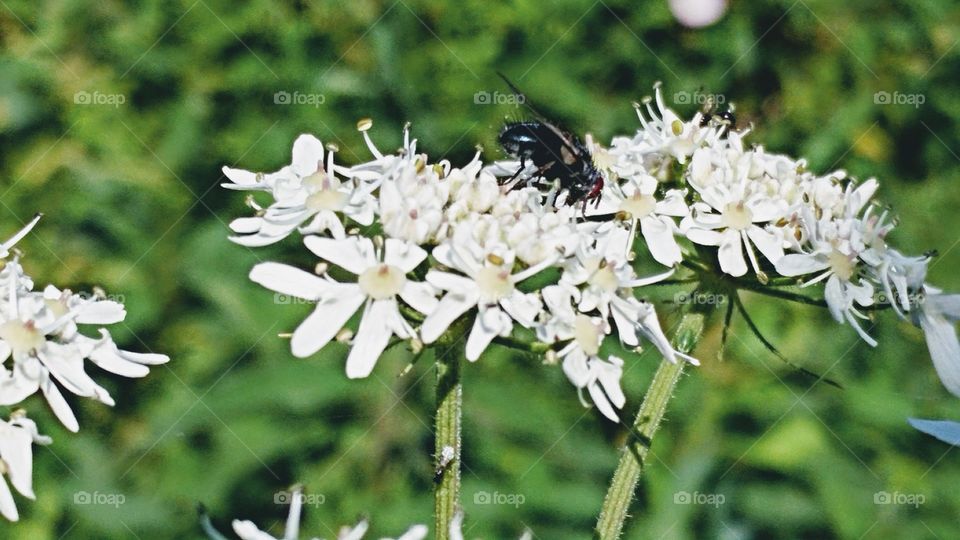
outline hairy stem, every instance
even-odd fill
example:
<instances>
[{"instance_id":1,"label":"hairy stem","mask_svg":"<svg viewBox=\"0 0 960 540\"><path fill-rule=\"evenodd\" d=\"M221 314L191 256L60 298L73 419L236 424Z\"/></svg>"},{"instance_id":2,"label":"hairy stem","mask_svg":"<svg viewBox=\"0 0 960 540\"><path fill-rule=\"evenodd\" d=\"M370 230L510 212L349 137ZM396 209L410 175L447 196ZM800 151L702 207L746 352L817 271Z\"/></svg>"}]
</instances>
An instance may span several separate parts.
<instances>
[{"instance_id":1,"label":"hairy stem","mask_svg":"<svg viewBox=\"0 0 960 540\"><path fill-rule=\"evenodd\" d=\"M456 343L447 345L440 345L435 349L437 373L437 405L435 425L435 537L439 540L447 540L450 536L450 523L459 508L461 456L461 419L462 397L461 371L463 356L463 344Z\"/></svg>"},{"instance_id":2,"label":"hairy stem","mask_svg":"<svg viewBox=\"0 0 960 540\"><path fill-rule=\"evenodd\" d=\"M620 459L603 504L596 528L596 536L602 540L613 540L619 538L640 477L644 468L648 452L676 385L683 371L683 360L674 364L665 359L661 363L648 390L632 427L632 436L622 450ZM679 352L689 353L700 339L704 324L704 313L691 312L684 315L674 340L674 346Z\"/></svg>"}]
</instances>

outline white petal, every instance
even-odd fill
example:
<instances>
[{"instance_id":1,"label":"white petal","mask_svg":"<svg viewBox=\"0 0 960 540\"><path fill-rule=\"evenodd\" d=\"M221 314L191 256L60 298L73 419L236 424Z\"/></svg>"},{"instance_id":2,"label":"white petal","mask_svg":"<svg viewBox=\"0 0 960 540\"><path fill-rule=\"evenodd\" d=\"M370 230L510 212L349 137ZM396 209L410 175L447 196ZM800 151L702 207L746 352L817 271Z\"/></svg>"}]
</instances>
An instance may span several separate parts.
<instances>
[{"instance_id":1,"label":"white petal","mask_svg":"<svg viewBox=\"0 0 960 540\"><path fill-rule=\"evenodd\" d=\"M41 383L41 389L56 416L68 430L75 433L79 431L79 425L76 418L69 405L53 381L47 375Z\"/></svg>"},{"instance_id":2,"label":"white petal","mask_svg":"<svg viewBox=\"0 0 960 540\"><path fill-rule=\"evenodd\" d=\"M229 236L228 240L236 244L247 247L262 247L273 244L282 240L295 228L295 226L290 228L286 233L277 235L255 234L243 236Z\"/></svg>"},{"instance_id":3,"label":"white petal","mask_svg":"<svg viewBox=\"0 0 960 540\"><path fill-rule=\"evenodd\" d=\"M324 151L323 143L311 134L301 134L294 143L292 153L292 160L291 164L295 172L302 177L309 176L318 170L322 166Z\"/></svg>"},{"instance_id":4,"label":"white petal","mask_svg":"<svg viewBox=\"0 0 960 540\"><path fill-rule=\"evenodd\" d=\"M85 397L109 397L105 390L83 371L83 360L77 347L48 342L44 348L40 358L50 373L68 390L75 394Z\"/></svg>"},{"instance_id":5,"label":"white petal","mask_svg":"<svg viewBox=\"0 0 960 540\"><path fill-rule=\"evenodd\" d=\"M666 266L672 266L682 260L680 248L673 234L672 222L669 218L649 216L640 220L641 231L643 235L651 254L656 261Z\"/></svg>"},{"instance_id":6,"label":"white petal","mask_svg":"<svg viewBox=\"0 0 960 540\"><path fill-rule=\"evenodd\" d=\"M11 492L5 480L1 474L0 477L0 513L9 520L15 522L19 520L19 515Z\"/></svg>"},{"instance_id":7,"label":"white petal","mask_svg":"<svg viewBox=\"0 0 960 540\"><path fill-rule=\"evenodd\" d=\"M7 465L8 473L11 483L18 492L31 499L35 498L32 488L32 450L33 436L28 429L15 426L8 426L0 440L0 456Z\"/></svg>"},{"instance_id":8,"label":"white petal","mask_svg":"<svg viewBox=\"0 0 960 540\"><path fill-rule=\"evenodd\" d=\"M426 259L428 255L426 251L414 244L401 240L391 238L385 241L385 253L384 262L388 264L396 266L406 273L413 271L416 267Z\"/></svg>"},{"instance_id":9,"label":"white petal","mask_svg":"<svg viewBox=\"0 0 960 540\"><path fill-rule=\"evenodd\" d=\"M438 289L450 291L456 293L465 294L469 291L478 288L473 280L466 277L451 273L434 270L429 270L426 276L426 281Z\"/></svg>"},{"instance_id":10,"label":"white petal","mask_svg":"<svg viewBox=\"0 0 960 540\"><path fill-rule=\"evenodd\" d=\"M843 311L849 308L843 291L843 287L840 280L835 274L831 274L824 288L824 298L831 314L837 322L844 322Z\"/></svg>"},{"instance_id":11,"label":"white petal","mask_svg":"<svg viewBox=\"0 0 960 540\"><path fill-rule=\"evenodd\" d=\"M954 330L953 324L941 316L925 312L920 315L920 324L924 333L933 364L944 386L954 395L960 397L960 343Z\"/></svg>"},{"instance_id":12,"label":"white petal","mask_svg":"<svg viewBox=\"0 0 960 540\"><path fill-rule=\"evenodd\" d=\"M421 339L427 344L432 343L441 336L454 321L476 305L480 296L474 291L467 291L467 294L451 292L442 297L434 311L430 313L424 321L421 328Z\"/></svg>"},{"instance_id":13,"label":"white petal","mask_svg":"<svg viewBox=\"0 0 960 540\"><path fill-rule=\"evenodd\" d=\"M759 250L771 263L776 264L784 255L782 241L779 236L771 232L765 230L757 226L752 226L747 231L747 235L753 243Z\"/></svg>"},{"instance_id":14,"label":"white petal","mask_svg":"<svg viewBox=\"0 0 960 540\"><path fill-rule=\"evenodd\" d=\"M123 305L117 302L109 300L101 300L85 304L79 311L76 320L77 323L84 324L113 324L124 320L126 313Z\"/></svg>"},{"instance_id":15,"label":"white petal","mask_svg":"<svg viewBox=\"0 0 960 540\"><path fill-rule=\"evenodd\" d=\"M541 300L534 294L525 294L515 289L509 297L501 299L500 303L504 310L518 322L525 327L529 328L533 325L542 308Z\"/></svg>"},{"instance_id":16,"label":"white petal","mask_svg":"<svg viewBox=\"0 0 960 540\"><path fill-rule=\"evenodd\" d=\"M610 403L607 397L603 392L599 384L595 381L586 387L591 397L591 398L599 411L607 418L612 421L618 422L619 418Z\"/></svg>"},{"instance_id":17,"label":"white petal","mask_svg":"<svg viewBox=\"0 0 960 540\"><path fill-rule=\"evenodd\" d=\"M356 284L344 284L341 290L336 294L324 297L317 305L315 309L298 327L294 332L291 341L291 349L293 354L298 357L306 357L312 355L328 343L338 333L367 298Z\"/></svg>"},{"instance_id":18,"label":"white petal","mask_svg":"<svg viewBox=\"0 0 960 540\"><path fill-rule=\"evenodd\" d=\"M223 174L232 182L237 185L251 187L257 185L257 174L253 172L241 169L232 168L225 166L222 169Z\"/></svg>"},{"instance_id":19,"label":"white petal","mask_svg":"<svg viewBox=\"0 0 960 540\"><path fill-rule=\"evenodd\" d=\"M0 405L4 405L8 406L17 404L36 392L39 388L39 379L25 376L18 368L11 374L6 374L0 375ZM0 367L5 371L6 368Z\"/></svg>"},{"instance_id":20,"label":"white petal","mask_svg":"<svg viewBox=\"0 0 960 540\"><path fill-rule=\"evenodd\" d=\"M241 218L237 218L231 221L229 228L234 232L238 234L252 234L258 232L262 226L264 221L262 217L243 217Z\"/></svg>"},{"instance_id":21,"label":"white petal","mask_svg":"<svg viewBox=\"0 0 960 540\"><path fill-rule=\"evenodd\" d=\"M573 385L578 388L585 388L590 382L591 375L586 355L581 348L575 346L563 359L562 370Z\"/></svg>"},{"instance_id":22,"label":"white petal","mask_svg":"<svg viewBox=\"0 0 960 540\"><path fill-rule=\"evenodd\" d=\"M744 275L748 269L746 262L744 258L742 241L740 236L736 230L728 229L722 233L721 243L718 252L718 259L722 270L726 273L732 276L737 277Z\"/></svg>"},{"instance_id":23,"label":"white petal","mask_svg":"<svg viewBox=\"0 0 960 540\"><path fill-rule=\"evenodd\" d=\"M369 238L362 238L352 237L340 240L315 236L304 237L304 245L322 259L337 265L354 274L359 275L369 268L377 263L372 242Z\"/></svg>"},{"instance_id":24,"label":"white petal","mask_svg":"<svg viewBox=\"0 0 960 540\"><path fill-rule=\"evenodd\" d=\"M100 368L121 376L134 378L143 377L149 373L148 365L159 365L169 361L169 357L165 355L152 353L137 353L118 349L106 329L100 329L102 337L89 354L88 358Z\"/></svg>"},{"instance_id":25,"label":"white petal","mask_svg":"<svg viewBox=\"0 0 960 540\"><path fill-rule=\"evenodd\" d=\"M662 215L678 217L686 217L689 213L689 209L684 200L684 194L683 190L671 189L665 195L663 199L656 204L656 212Z\"/></svg>"},{"instance_id":26,"label":"white petal","mask_svg":"<svg viewBox=\"0 0 960 540\"><path fill-rule=\"evenodd\" d=\"M326 294L330 294L333 289L339 284L335 282L322 279L316 275L285 264L270 262L264 262L254 266L249 275L251 280L269 289L279 293L311 301L316 301Z\"/></svg>"},{"instance_id":27,"label":"white petal","mask_svg":"<svg viewBox=\"0 0 960 540\"><path fill-rule=\"evenodd\" d=\"M621 380L623 372L622 368L623 362L619 357L611 356L609 362L598 361L595 367L597 374L597 379L611 403L618 409L624 406L626 399L621 387Z\"/></svg>"},{"instance_id":28,"label":"white petal","mask_svg":"<svg viewBox=\"0 0 960 540\"><path fill-rule=\"evenodd\" d=\"M427 537L429 530L426 525L418 524L412 526L402 535L395 540L422 540Z\"/></svg>"},{"instance_id":29,"label":"white petal","mask_svg":"<svg viewBox=\"0 0 960 540\"><path fill-rule=\"evenodd\" d=\"M687 230L685 234L689 240L697 244L709 246L715 246L720 244L722 240L722 235L720 232L694 227Z\"/></svg>"},{"instance_id":30,"label":"white petal","mask_svg":"<svg viewBox=\"0 0 960 540\"><path fill-rule=\"evenodd\" d=\"M773 221L783 216L783 208L772 200L764 199L748 205L752 216L752 222L759 223Z\"/></svg>"},{"instance_id":31,"label":"white petal","mask_svg":"<svg viewBox=\"0 0 960 540\"><path fill-rule=\"evenodd\" d=\"M470 361L476 361L494 338L499 335L508 335L512 328L512 320L497 307L489 307L479 311L468 339L466 347L466 358Z\"/></svg>"},{"instance_id":32,"label":"white petal","mask_svg":"<svg viewBox=\"0 0 960 540\"><path fill-rule=\"evenodd\" d=\"M260 531L254 523L248 520L235 520L231 523L235 533L243 540L277 540L276 538L264 532Z\"/></svg>"},{"instance_id":33,"label":"white petal","mask_svg":"<svg viewBox=\"0 0 960 540\"><path fill-rule=\"evenodd\" d=\"M789 277L803 275L823 270L829 267L829 263L824 259L812 254L787 254L774 263L777 271L780 275Z\"/></svg>"},{"instance_id":34,"label":"white petal","mask_svg":"<svg viewBox=\"0 0 960 540\"><path fill-rule=\"evenodd\" d=\"M427 283L407 281L404 286L399 295L405 302L419 312L425 315L429 315L437 308L438 302L436 295L436 291L433 286Z\"/></svg>"},{"instance_id":35,"label":"white petal","mask_svg":"<svg viewBox=\"0 0 960 540\"><path fill-rule=\"evenodd\" d=\"M364 313L346 363L346 373L349 378L363 378L369 375L393 334L388 324L388 320L397 309L396 300L392 299L377 300L370 303Z\"/></svg>"},{"instance_id":36,"label":"white petal","mask_svg":"<svg viewBox=\"0 0 960 540\"><path fill-rule=\"evenodd\" d=\"M928 309L934 310L945 317L948 321L957 322L960 318L960 294L929 294L924 298Z\"/></svg>"},{"instance_id":37,"label":"white petal","mask_svg":"<svg viewBox=\"0 0 960 540\"><path fill-rule=\"evenodd\" d=\"M663 332L656 313L651 304L643 303L643 309L639 310L637 321L638 328L644 335L660 351L664 358L671 362L676 362L676 354L669 342L666 336Z\"/></svg>"},{"instance_id":38,"label":"white petal","mask_svg":"<svg viewBox=\"0 0 960 540\"><path fill-rule=\"evenodd\" d=\"M955 446L960 446L960 423L952 421L939 421L911 418L907 418L910 425L922 432L932 436L942 441Z\"/></svg>"}]
</instances>

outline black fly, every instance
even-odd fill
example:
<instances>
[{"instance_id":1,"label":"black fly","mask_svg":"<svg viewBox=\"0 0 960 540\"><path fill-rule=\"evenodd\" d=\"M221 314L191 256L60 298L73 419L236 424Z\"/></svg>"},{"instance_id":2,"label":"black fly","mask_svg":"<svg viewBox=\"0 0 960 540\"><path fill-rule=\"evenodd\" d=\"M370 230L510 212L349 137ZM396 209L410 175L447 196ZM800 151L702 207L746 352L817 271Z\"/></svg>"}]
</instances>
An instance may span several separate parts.
<instances>
[{"instance_id":1,"label":"black fly","mask_svg":"<svg viewBox=\"0 0 960 540\"><path fill-rule=\"evenodd\" d=\"M593 163L593 158L587 147L574 135L561 129L545 118L526 102L526 97L502 73L498 73L511 89L534 114L535 120L508 122L500 132L498 140L504 151L512 157L520 160L520 168L502 184L511 184L526 169L528 162L536 167L532 177L540 177L548 181L559 180L561 189L566 191L565 203L571 205L583 201L585 210L587 202L594 201L599 202L604 180L603 176Z\"/></svg>"}]
</instances>

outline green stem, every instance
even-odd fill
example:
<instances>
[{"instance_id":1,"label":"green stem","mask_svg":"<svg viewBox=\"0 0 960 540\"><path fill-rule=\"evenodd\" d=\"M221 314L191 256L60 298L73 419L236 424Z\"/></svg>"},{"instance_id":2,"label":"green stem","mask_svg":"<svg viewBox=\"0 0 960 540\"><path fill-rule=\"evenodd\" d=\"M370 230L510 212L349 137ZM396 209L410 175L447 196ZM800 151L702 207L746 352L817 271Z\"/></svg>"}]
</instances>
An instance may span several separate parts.
<instances>
[{"instance_id":1,"label":"green stem","mask_svg":"<svg viewBox=\"0 0 960 540\"><path fill-rule=\"evenodd\" d=\"M651 445L674 389L682 373L684 364L682 360L674 364L665 359L661 363L647 392L633 426L633 435L621 451L621 456L603 504L596 528L596 537L602 540L614 540L619 538ZM699 340L703 330L705 315L698 312L691 312L684 315L674 340L674 347L680 352L689 353Z\"/></svg>"},{"instance_id":2,"label":"green stem","mask_svg":"<svg viewBox=\"0 0 960 540\"><path fill-rule=\"evenodd\" d=\"M461 371L463 346L459 343L441 345L435 348L437 373L437 408L435 422L435 537L439 540L448 540L450 536L450 523L459 508L461 455L461 419L462 397Z\"/></svg>"}]
</instances>

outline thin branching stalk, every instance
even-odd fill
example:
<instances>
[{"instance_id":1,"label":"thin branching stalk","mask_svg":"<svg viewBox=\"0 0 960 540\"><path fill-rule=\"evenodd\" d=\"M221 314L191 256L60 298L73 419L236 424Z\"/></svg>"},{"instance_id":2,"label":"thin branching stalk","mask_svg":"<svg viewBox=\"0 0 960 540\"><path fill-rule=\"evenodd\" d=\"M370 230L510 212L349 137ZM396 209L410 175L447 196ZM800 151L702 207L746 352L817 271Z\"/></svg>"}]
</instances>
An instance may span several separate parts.
<instances>
[{"instance_id":1,"label":"thin branching stalk","mask_svg":"<svg viewBox=\"0 0 960 540\"><path fill-rule=\"evenodd\" d=\"M684 367L682 359L673 364L665 359L661 363L648 390L632 427L632 435L622 450L620 459L603 504L596 528L596 536L602 540L610 540L619 538L651 445ZM690 311L683 316L673 343L677 350L688 354L700 339L704 324L704 314Z\"/></svg>"}]
</instances>

